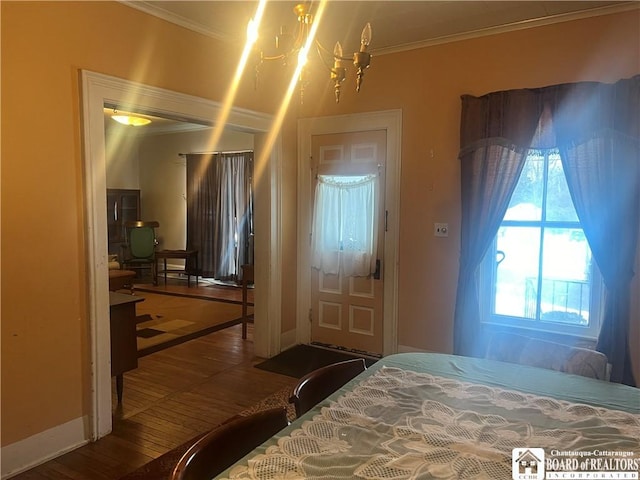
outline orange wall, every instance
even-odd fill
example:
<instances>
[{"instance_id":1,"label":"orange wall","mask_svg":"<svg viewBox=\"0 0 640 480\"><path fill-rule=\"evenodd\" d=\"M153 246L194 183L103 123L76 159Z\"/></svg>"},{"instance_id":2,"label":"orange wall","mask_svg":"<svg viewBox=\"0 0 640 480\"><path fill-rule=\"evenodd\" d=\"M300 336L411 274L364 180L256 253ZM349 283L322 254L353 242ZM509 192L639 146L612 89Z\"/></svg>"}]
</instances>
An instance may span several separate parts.
<instances>
[{"instance_id":1,"label":"orange wall","mask_svg":"<svg viewBox=\"0 0 640 480\"><path fill-rule=\"evenodd\" d=\"M399 320L398 343L403 346L450 353L452 346L452 329L458 266L460 219L460 171L457 157L459 145L460 95L465 94L481 95L492 91L541 86L585 80L610 82L640 73L640 10L627 12L480 38L374 58L366 74L361 92L357 94L353 91L352 77L346 80L339 106L330 101L331 87L310 89L309 96L326 94L325 102L306 106L302 114L307 117L400 108L403 112L399 280ZM640 321L640 310L636 299L633 315L635 336L633 340L635 372L640 376L640 347L637 340ZM433 222L449 222L449 238L433 237ZM632 287L636 297L640 296L639 272Z\"/></svg>"},{"instance_id":2,"label":"orange wall","mask_svg":"<svg viewBox=\"0 0 640 480\"><path fill-rule=\"evenodd\" d=\"M2 198L2 286L2 446L7 445L89 413L89 347L86 247L84 237L83 187L79 71L85 69L189 94L221 101L238 57L237 52L226 52L213 40L143 13L117 2L1 2L2 64ZM235 105L260 111L273 111L273 98L253 91L253 81L247 81Z\"/></svg>"},{"instance_id":3,"label":"orange wall","mask_svg":"<svg viewBox=\"0 0 640 480\"><path fill-rule=\"evenodd\" d=\"M84 229L82 152L78 71L85 69L220 101L235 66L236 52L223 50L217 42L114 2L1 2L2 159L1 195L2 267L2 446L7 445L89 413L89 349ZM373 58L360 95L345 91L340 105L332 103L330 87L325 96L316 82L310 86L304 105L292 108L284 128L284 203L283 332L295 325L294 291L295 273L295 122L296 117L401 108L403 112L399 295L400 307L399 344L424 349L449 352L458 262L459 203L458 132L461 93L480 94L496 90L584 80L611 81L639 73L639 15L637 11ZM279 96L254 90L252 78L244 82L235 105L273 113ZM433 238L432 223L450 222L449 239ZM273 83L263 80L260 88L273 88ZM634 318L640 318L636 301Z\"/></svg>"}]
</instances>

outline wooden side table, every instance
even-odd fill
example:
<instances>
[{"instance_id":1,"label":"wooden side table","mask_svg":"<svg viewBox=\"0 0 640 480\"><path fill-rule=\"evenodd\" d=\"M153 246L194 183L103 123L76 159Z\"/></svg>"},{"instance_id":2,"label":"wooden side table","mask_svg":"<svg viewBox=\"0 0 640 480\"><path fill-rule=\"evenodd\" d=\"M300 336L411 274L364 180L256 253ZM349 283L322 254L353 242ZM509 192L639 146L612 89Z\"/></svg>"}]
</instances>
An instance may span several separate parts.
<instances>
[{"instance_id":1,"label":"wooden side table","mask_svg":"<svg viewBox=\"0 0 640 480\"><path fill-rule=\"evenodd\" d=\"M122 403L123 385L123 373L137 368L138 364L137 339L136 332L136 303L143 301L144 298L132 295L114 292L109 292L110 310L111 359L111 375L116 377L116 387L118 403Z\"/></svg>"},{"instance_id":2,"label":"wooden side table","mask_svg":"<svg viewBox=\"0 0 640 480\"><path fill-rule=\"evenodd\" d=\"M117 291L128 287L131 293L133 293L133 287L134 279L136 276L136 272L131 270L126 270L114 269L108 271L109 275L109 291Z\"/></svg>"},{"instance_id":3,"label":"wooden side table","mask_svg":"<svg viewBox=\"0 0 640 480\"><path fill-rule=\"evenodd\" d=\"M155 259L156 263L154 283L156 286L158 283L157 277L158 273L163 273L165 286L167 282L167 272L187 274L187 279L188 287L190 287L190 280L191 272L188 267L191 261L195 268L196 287L198 284L198 274L199 270L198 259L198 250L161 250L155 252ZM185 265L184 270L172 269L167 269L167 259L185 259ZM157 260L163 260L163 269L159 270L157 267Z\"/></svg>"}]
</instances>

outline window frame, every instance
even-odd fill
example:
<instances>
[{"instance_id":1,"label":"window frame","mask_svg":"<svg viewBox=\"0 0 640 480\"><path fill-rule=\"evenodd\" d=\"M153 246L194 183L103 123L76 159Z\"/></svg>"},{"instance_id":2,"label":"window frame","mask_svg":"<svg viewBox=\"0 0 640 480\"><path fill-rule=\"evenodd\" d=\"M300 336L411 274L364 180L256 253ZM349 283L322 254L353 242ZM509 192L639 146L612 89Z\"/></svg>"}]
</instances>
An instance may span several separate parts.
<instances>
[{"instance_id":1,"label":"window frame","mask_svg":"<svg viewBox=\"0 0 640 480\"><path fill-rule=\"evenodd\" d=\"M592 261L589 274L590 282L589 309L589 325L585 326L560 322L544 321L540 318L530 318L499 314L494 313L495 309L495 295L497 276L497 241L500 227L531 227L540 229L540 248L538 254L538 274L542 272L542 262L544 253L543 242L545 234L545 229L560 228L576 228L584 230L579 220L569 221L546 220L549 154L545 154L545 162L543 180L543 192L541 214L541 220L502 220L481 264L479 274L479 302L481 322L486 325L565 335L593 340L598 338L603 314L604 298L604 286L602 277L596 265ZM537 305L541 294L538 292L536 300ZM539 312L536 308L536 317Z\"/></svg>"}]
</instances>

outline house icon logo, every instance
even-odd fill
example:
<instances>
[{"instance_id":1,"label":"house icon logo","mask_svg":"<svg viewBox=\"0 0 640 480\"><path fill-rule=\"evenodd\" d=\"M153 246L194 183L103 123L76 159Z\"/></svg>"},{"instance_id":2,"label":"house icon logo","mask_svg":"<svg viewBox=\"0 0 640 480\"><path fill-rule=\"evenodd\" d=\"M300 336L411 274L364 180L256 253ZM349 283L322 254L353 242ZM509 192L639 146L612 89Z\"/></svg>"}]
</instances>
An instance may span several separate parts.
<instances>
[{"instance_id":1,"label":"house icon logo","mask_svg":"<svg viewBox=\"0 0 640 480\"><path fill-rule=\"evenodd\" d=\"M544 449L540 448L516 448L512 450L512 478L515 480L542 480L545 478L544 459Z\"/></svg>"}]
</instances>

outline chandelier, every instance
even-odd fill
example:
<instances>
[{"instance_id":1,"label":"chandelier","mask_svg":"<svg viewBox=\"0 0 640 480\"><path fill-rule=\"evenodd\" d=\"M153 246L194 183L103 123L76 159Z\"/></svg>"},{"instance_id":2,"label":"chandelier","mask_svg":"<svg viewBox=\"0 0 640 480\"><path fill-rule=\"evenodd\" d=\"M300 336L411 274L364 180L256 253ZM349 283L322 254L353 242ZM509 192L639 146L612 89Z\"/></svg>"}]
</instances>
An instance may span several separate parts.
<instances>
[{"instance_id":1,"label":"chandelier","mask_svg":"<svg viewBox=\"0 0 640 480\"><path fill-rule=\"evenodd\" d=\"M286 27L280 27L280 32L275 39L276 54L269 56L256 46L255 53L255 64L256 84L260 71L260 66L266 61L280 61L285 65L292 63L292 59L296 59L301 68L298 80L300 92L300 99L303 104L305 86L308 82L308 69L305 65L307 61L307 50L313 45L319 57L329 73L330 79L333 83L336 103L340 100L341 85L346 78L347 69L344 63L352 61L356 70L356 92L360 91L365 70L370 66L371 55L367 50L371 41L372 31L370 23L366 24L362 31L359 51L355 52L352 57L343 57L343 48L339 41L335 44L332 52L325 47L315 38L309 43L311 30L314 20L314 16L310 11L310 4L304 3L295 6L293 10L297 18L297 32L293 35L287 32Z\"/></svg>"}]
</instances>

